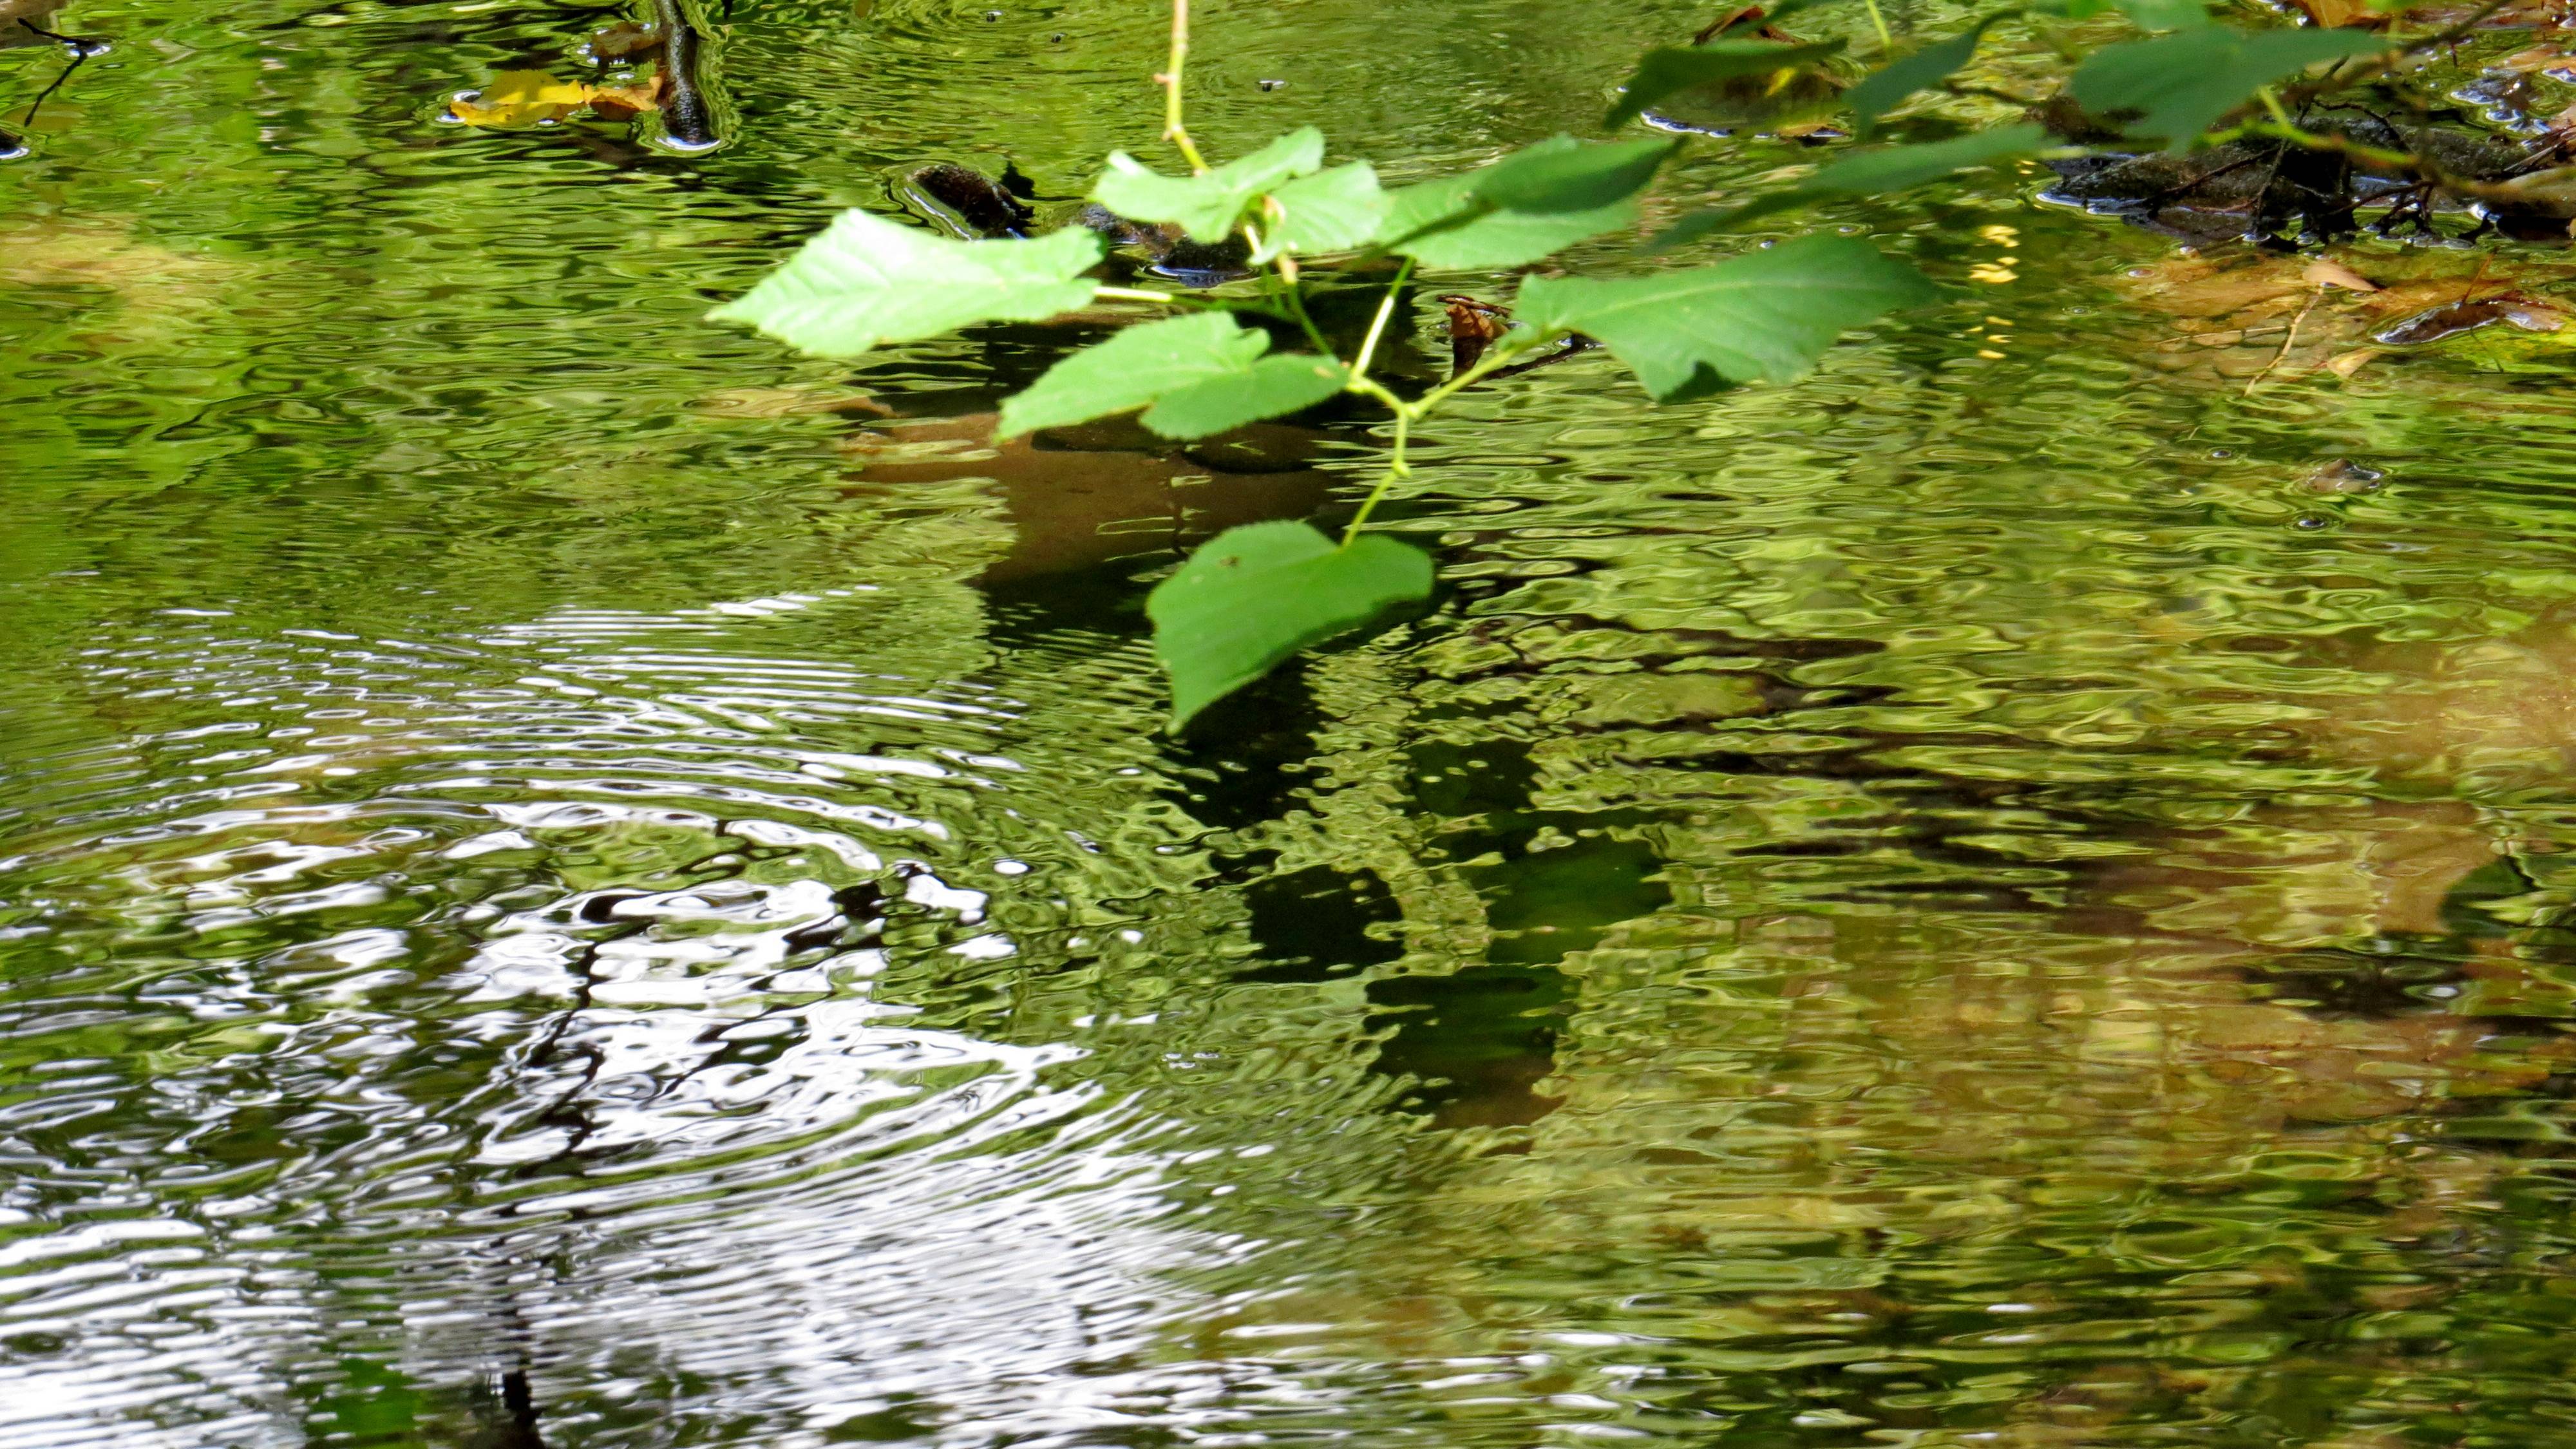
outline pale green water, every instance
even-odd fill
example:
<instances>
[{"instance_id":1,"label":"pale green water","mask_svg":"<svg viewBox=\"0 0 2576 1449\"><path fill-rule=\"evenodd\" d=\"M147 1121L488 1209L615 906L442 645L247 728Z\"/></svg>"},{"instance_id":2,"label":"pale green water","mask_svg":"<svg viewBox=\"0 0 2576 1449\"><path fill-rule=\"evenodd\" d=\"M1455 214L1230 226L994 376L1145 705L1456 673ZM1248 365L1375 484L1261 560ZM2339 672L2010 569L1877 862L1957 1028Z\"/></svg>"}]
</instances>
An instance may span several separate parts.
<instances>
[{"instance_id":1,"label":"pale green water","mask_svg":"<svg viewBox=\"0 0 2576 1449\"><path fill-rule=\"evenodd\" d=\"M882 204L890 169L1014 158L1051 195L1109 146L1148 147L1162 13L1152 3L742 4L715 29L725 145L701 157L618 128L476 133L435 117L498 68L549 67L612 13L490 5L78 3L48 23L113 41L22 127L59 60L0 52L28 158L0 165L0 1445L2575 1445L2576 412L2550 339L2478 335L2363 367L2189 341L2243 329L2142 298L2169 242L2036 203L2035 176L1852 212L1965 296L1895 322L1797 385L1657 411L1608 365L1555 368L1469 396L1388 516L1441 550L1442 604L1414 626L1288 672L1176 744L1144 639L1142 589L1186 538L1228 520L1346 510L1369 478L1360 411L1160 458L1131 439L979 451L974 417L1081 335L1034 326L904 349L856 369L697 321L835 209ZM1697 6L1465 0L1202 5L1198 129L1221 151L1306 121L1405 179L1590 130L1609 83L1645 45L1689 34ZM1801 159L1774 142L1709 142L1681 189L1708 191ZM538 1411L530 1439L494 1396L523 1373ZM1440 365L1436 308L1395 367ZM2337 458L2385 472L2375 487L2317 478Z\"/></svg>"}]
</instances>

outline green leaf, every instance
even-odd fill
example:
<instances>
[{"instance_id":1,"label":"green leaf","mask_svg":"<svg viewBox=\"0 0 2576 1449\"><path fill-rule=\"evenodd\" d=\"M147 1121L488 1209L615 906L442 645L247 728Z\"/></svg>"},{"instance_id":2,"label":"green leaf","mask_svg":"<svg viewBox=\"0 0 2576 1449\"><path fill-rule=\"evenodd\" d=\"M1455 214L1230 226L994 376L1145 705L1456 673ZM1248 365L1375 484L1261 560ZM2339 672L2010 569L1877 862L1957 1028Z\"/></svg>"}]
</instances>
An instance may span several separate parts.
<instances>
[{"instance_id":1,"label":"green leaf","mask_svg":"<svg viewBox=\"0 0 2576 1449\"><path fill-rule=\"evenodd\" d=\"M2117 0L2118 7L2140 28L2157 31L2171 31L2197 29L2209 26L2213 23L2206 10L2204 0Z\"/></svg>"},{"instance_id":2,"label":"green leaf","mask_svg":"<svg viewBox=\"0 0 2576 1449\"><path fill-rule=\"evenodd\" d=\"M1090 197L1118 215L1134 221L1179 224L1191 239L1207 244L1224 240L1253 200L1294 178L1309 175L1321 169L1325 138L1309 126L1276 139L1258 151L1199 175L1175 178L1156 173L1123 152L1113 152Z\"/></svg>"},{"instance_id":3,"label":"green leaf","mask_svg":"<svg viewBox=\"0 0 2576 1449\"><path fill-rule=\"evenodd\" d=\"M2045 127L2034 123L2022 123L1969 134L1938 142L1877 148L1845 154L1800 185L1800 190L1844 194L1875 194L1908 188L1944 177L1963 169L2033 154L2052 145Z\"/></svg>"},{"instance_id":4,"label":"green leaf","mask_svg":"<svg viewBox=\"0 0 2576 1449\"><path fill-rule=\"evenodd\" d=\"M1510 268L1531 263L1588 238L1635 225L1638 213L1632 197L1584 211L1534 213L1499 210L1476 193L1490 171L1524 157L1575 151L1583 144L1563 135L1536 143L1489 167L1404 188L1391 194L1388 214L1376 242L1396 253L1412 256L1425 267L1444 269Z\"/></svg>"},{"instance_id":5,"label":"green leaf","mask_svg":"<svg viewBox=\"0 0 2576 1449\"><path fill-rule=\"evenodd\" d=\"M1523 213L1554 215L1594 211L1635 196L1650 183L1657 169L1680 147L1676 138L1593 144L1578 143L1553 149L1527 148L1474 174L1469 195L1498 208Z\"/></svg>"},{"instance_id":6,"label":"green leaf","mask_svg":"<svg viewBox=\"0 0 2576 1449\"><path fill-rule=\"evenodd\" d=\"M1699 396L1750 379L1786 380L1809 369L1840 333L1897 308L1933 301L1940 291L1910 267L1887 258L1865 242L1844 237L1807 237L1709 267L1624 279L1530 277L1523 283L1514 315L1542 333L1579 332L1595 337L1635 371L1649 392L1660 400Z\"/></svg>"},{"instance_id":7,"label":"green leaf","mask_svg":"<svg viewBox=\"0 0 2576 1449\"><path fill-rule=\"evenodd\" d=\"M1247 370L1270 346L1266 334L1240 326L1230 314L1208 311L1133 326L1061 360L1029 388L1003 402L996 437L1005 439L1045 428L1061 427L1147 406L1169 392L1216 377Z\"/></svg>"},{"instance_id":8,"label":"green leaf","mask_svg":"<svg viewBox=\"0 0 2576 1449\"><path fill-rule=\"evenodd\" d=\"M1429 556L1383 535L1365 534L1343 548L1304 522L1269 522L1231 528L1206 544L1148 597L1146 609L1155 626L1155 647L1173 683L1172 726L1177 731L1205 707L1259 677L1302 650L1370 622L1395 606L1428 598L1434 577Z\"/></svg>"},{"instance_id":9,"label":"green leaf","mask_svg":"<svg viewBox=\"0 0 2576 1449\"><path fill-rule=\"evenodd\" d=\"M1240 373L1212 378L1168 394L1142 416L1143 425L1163 436L1178 439L1195 439L1312 406L1340 392L1350 380L1348 368L1337 360L1304 353L1265 356Z\"/></svg>"},{"instance_id":10,"label":"green leaf","mask_svg":"<svg viewBox=\"0 0 2576 1449\"><path fill-rule=\"evenodd\" d=\"M1656 237L1648 250L1667 251L1720 230L1836 195L1868 195L1904 189L1938 179L1964 169L2034 154L2053 144L2044 126L2025 123L1919 145L1892 146L1848 153L1791 189L1762 196L1733 208L1696 213Z\"/></svg>"},{"instance_id":11,"label":"green leaf","mask_svg":"<svg viewBox=\"0 0 2576 1449\"><path fill-rule=\"evenodd\" d=\"M2020 13L2016 10L2004 10L1983 17L1966 33L1927 47L1869 75L1846 92L1844 99L1859 119L1858 133L1865 137L1881 116L1914 93L1936 86L1969 62L1989 28Z\"/></svg>"},{"instance_id":12,"label":"green leaf","mask_svg":"<svg viewBox=\"0 0 2576 1449\"><path fill-rule=\"evenodd\" d=\"M918 340L991 320L1040 320L1090 303L1096 285L1081 275L1101 260L1104 245L1095 233L1074 227L1032 240L958 241L853 210L845 213L745 295L709 313L710 320L743 321L811 355L853 357L885 343Z\"/></svg>"},{"instance_id":13,"label":"green leaf","mask_svg":"<svg viewBox=\"0 0 2576 1449\"><path fill-rule=\"evenodd\" d=\"M2143 117L2126 128L2134 136L2165 139L2174 152L2186 150L2202 133L2262 87L2323 62L2384 51L2391 45L2386 39L2348 30L2282 29L2250 33L2212 25L2096 51L2075 73L2070 84L2075 101L2088 113L2108 117L2131 112Z\"/></svg>"},{"instance_id":14,"label":"green leaf","mask_svg":"<svg viewBox=\"0 0 2576 1449\"><path fill-rule=\"evenodd\" d=\"M1374 169L1367 162L1355 162L1286 183L1268 194L1275 210L1263 232L1263 244L1251 260L1261 266L1283 251L1304 255L1358 249L1377 235L1392 205L1389 195L1381 189Z\"/></svg>"},{"instance_id":15,"label":"green leaf","mask_svg":"<svg viewBox=\"0 0 2576 1449\"><path fill-rule=\"evenodd\" d=\"M1000 439L1146 407L1143 424L1164 437L1195 438L1308 407L1340 391L1349 379L1347 369L1336 360L1305 354L1266 355L1270 338L1221 312L1204 312L1138 325L1060 361L1028 389L1004 402L996 434Z\"/></svg>"},{"instance_id":16,"label":"green leaf","mask_svg":"<svg viewBox=\"0 0 2576 1449\"><path fill-rule=\"evenodd\" d=\"M1623 88L1623 94L1605 118L1605 127L1615 128L1638 118L1646 109L1674 95L1724 81L1772 74L1806 65L1838 53L1846 43L1840 40L1804 44L1718 39L1696 47L1650 50Z\"/></svg>"}]
</instances>

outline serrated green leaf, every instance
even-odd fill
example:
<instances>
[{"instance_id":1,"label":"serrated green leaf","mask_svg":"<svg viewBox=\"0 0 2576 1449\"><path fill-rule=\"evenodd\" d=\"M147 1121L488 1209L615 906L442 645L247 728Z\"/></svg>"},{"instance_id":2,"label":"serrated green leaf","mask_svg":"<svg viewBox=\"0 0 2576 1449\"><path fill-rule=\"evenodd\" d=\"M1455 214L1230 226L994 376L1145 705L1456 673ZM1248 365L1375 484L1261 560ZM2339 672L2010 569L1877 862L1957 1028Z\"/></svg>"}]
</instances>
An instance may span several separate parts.
<instances>
[{"instance_id":1,"label":"serrated green leaf","mask_svg":"<svg viewBox=\"0 0 2576 1449\"><path fill-rule=\"evenodd\" d=\"M2173 151L2185 151L2214 123L2249 100L2258 89L2323 62L2379 52L2390 47L2386 39L2348 30L2282 29L2250 33L2212 25L2107 48L2089 57L2070 80L2073 97L2087 113L2107 117L2129 112L2143 117L2125 128L2134 136L2166 140Z\"/></svg>"},{"instance_id":2,"label":"serrated green leaf","mask_svg":"<svg viewBox=\"0 0 2576 1449\"><path fill-rule=\"evenodd\" d=\"M1349 381L1349 369L1338 361L1309 353L1266 355L1238 373L1211 378L1167 394L1141 417L1145 426L1162 436L1186 440L1212 435L1259 420L1298 411L1338 394Z\"/></svg>"},{"instance_id":3,"label":"serrated green leaf","mask_svg":"<svg viewBox=\"0 0 2576 1449\"><path fill-rule=\"evenodd\" d=\"M1310 406L1339 391L1348 379L1347 369L1336 360L1305 354L1266 355L1269 336L1242 326L1226 312L1206 312L1141 324L1061 360L1028 389L1003 402L996 437L1005 438L1150 406L1142 420L1148 428L1166 437L1193 439Z\"/></svg>"},{"instance_id":4,"label":"serrated green leaf","mask_svg":"<svg viewBox=\"0 0 2576 1449\"><path fill-rule=\"evenodd\" d=\"M1035 240L958 241L852 209L742 297L707 314L711 320L742 321L811 355L853 357L885 343L918 340L993 320L1040 320L1090 303L1096 285L1081 275L1101 260L1104 244L1090 230L1066 229Z\"/></svg>"},{"instance_id":5,"label":"serrated green leaf","mask_svg":"<svg viewBox=\"0 0 2576 1449\"><path fill-rule=\"evenodd\" d=\"M1489 167L1400 189L1390 195L1390 209L1375 241L1389 250L1415 258L1424 267L1439 269L1507 268L1529 264L1593 236L1635 225L1638 213L1634 199L1623 199L1585 212L1527 213L1499 210L1475 194ZM1523 149L1496 166L1524 156L1571 151L1583 144L1568 136L1557 136Z\"/></svg>"},{"instance_id":6,"label":"serrated green leaf","mask_svg":"<svg viewBox=\"0 0 2576 1449\"><path fill-rule=\"evenodd\" d=\"M1374 170L1367 162L1354 162L1280 185L1268 194L1273 209L1267 226L1262 229L1263 243L1251 260L1259 266L1284 252L1306 255L1355 249L1364 246L1376 236L1393 203L1381 188Z\"/></svg>"},{"instance_id":7,"label":"serrated green leaf","mask_svg":"<svg viewBox=\"0 0 2576 1449\"><path fill-rule=\"evenodd\" d=\"M1150 595L1145 608L1155 627L1155 647L1173 684L1172 726L1176 731L1207 706L1260 677L1304 649L1359 627L1397 606L1427 598L1434 582L1431 561L1423 552L1381 535L1363 535L1344 548L1304 522L1271 522L1231 528L1206 544Z\"/></svg>"},{"instance_id":8,"label":"serrated green leaf","mask_svg":"<svg viewBox=\"0 0 2576 1449\"><path fill-rule=\"evenodd\" d=\"M1827 58L1845 48L1842 40L1800 44L1765 41L1719 39L1699 46L1658 48L1647 53L1605 119L1606 127L1615 128L1638 118L1647 109L1676 94L1725 81L1786 71Z\"/></svg>"},{"instance_id":9,"label":"serrated green leaf","mask_svg":"<svg viewBox=\"0 0 2576 1449\"><path fill-rule=\"evenodd\" d=\"M1320 170L1325 141L1320 132L1309 126L1277 138L1254 153L1195 176L1171 177L1157 173L1123 152L1113 152L1090 197L1118 215L1133 221L1178 224L1192 240L1214 244L1229 235L1248 206L1263 194L1292 179Z\"/></svg>"},{"instance_id":10,"label":"serrated green leaf","mask_svg":"<svg viewBox=\"0 0 2576 1449\"><path fill-rule=\"evenodd\" d=\"M1474 198L1501 209L1528 214L1556 215L1597 210L1635 196L1651 182L1656 171L1681 143L1675 138L1592 144L1579 143L1556 149L1527 148L1476 173L1469 192Z\"/></svg>"},{"instance_id":11,"label":"serrated green leaf","mask_svg":"<svg viewBox=\"0 0 2576 1449\"><path fill-rule=\"evenodd\" d=\"M1650 393L1662 401L1703 394L1753 379L1784 381L1809 369L1839 334L1897 308L1930 302L1940 291L1912 268L1886 257L1865 242L1843 237L1807 237L1709 267L1624 279L1529 277L1520 289L1515 318L1542 332L1580 332L1596 338L1633 370Z\"/></svg>"},{"instance_id":12,"label":"serrated green leaf","mask_svg":"<svg viewBox=\"0 0 2576 1449\"><path fill-rule=\"evenodd\" d=\"M2035 154L2053 144L2045 128L2031 122L1924 144L1884 147L1848 153L1792 188L1758 197L1737 207L1692 214L1657 236L1647 250L1668 251L1715 232L1838 195L1870 195L1899 190L1942 178L1968 168Z\"/></svg>"},{"instance_id":13,"label":"serrated green leaf","mask_svg":"<svg viewBox=\"0 0 2576 1449\"><path fill-rule=\"evenodd\" d=\"M1059 361L1032 386L1002 403L996 436L1005 439L1045 428L1065 426L1149 405L1165 394L1215 377L1248 370L1269 348L1267 335L1241 326L1226 312L1204 312L1136 325Z\"/></svg>"},{"instance_id":14,"label":"serrated green leaf","mask_svg":"<svg viewBox=\"0 0 2576 1449\"><path fill-rule=\"evenodd\" d=\"M1915 93L1940 84L1971 60L1985 33L1995 25L2020 13L2017 9L1999 11L1982 18L1969 31L1923 49L1870 74L1845 93L1844 100L1858 117L1858 133L1865 138L1881 116Z\"/></svg>"}]
</instances>

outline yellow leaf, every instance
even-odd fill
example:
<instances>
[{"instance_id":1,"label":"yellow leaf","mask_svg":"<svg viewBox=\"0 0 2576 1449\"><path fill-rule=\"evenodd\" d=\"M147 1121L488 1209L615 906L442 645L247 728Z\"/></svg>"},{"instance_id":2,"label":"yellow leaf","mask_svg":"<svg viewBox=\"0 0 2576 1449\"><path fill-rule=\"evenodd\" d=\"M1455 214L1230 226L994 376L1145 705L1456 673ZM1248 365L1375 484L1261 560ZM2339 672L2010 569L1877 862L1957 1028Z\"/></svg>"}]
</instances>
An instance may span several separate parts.
<instances>
[{"instance_id":1,"label":"yellow leaf","mask_svg":"<svg viewBox=\"0 0 2576 1449\"><path fill-rule=\"evenodd\" d=\"M524 126L561 118L591 102L592 88L581 83L559 81L543 71L501 71L473 98L450 101L450 112L465 124L492 127Z\"/></svg>"}]
</instances>

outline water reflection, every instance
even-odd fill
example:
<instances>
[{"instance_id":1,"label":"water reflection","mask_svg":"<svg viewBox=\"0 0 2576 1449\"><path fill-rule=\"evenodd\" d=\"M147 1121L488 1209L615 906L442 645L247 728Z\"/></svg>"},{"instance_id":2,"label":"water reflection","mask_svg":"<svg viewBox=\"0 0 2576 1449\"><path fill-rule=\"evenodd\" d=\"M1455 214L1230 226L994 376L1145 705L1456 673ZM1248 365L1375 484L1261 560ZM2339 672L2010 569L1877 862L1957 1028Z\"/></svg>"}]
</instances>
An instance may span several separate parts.
<instances>
[{"instance_id":1,"label":"water reflection","mask_svg":"<svg viewBox=\"0 0 2576 1449\"><path fill-rule=\"evenodd\" d=\"M119 12L120 40L0 178L0 477L0 982L0 1444L40 1446L1389 1443L2519 1445L2564 1442L2569 973L2566 407L2535 362L2427 353L2245 388L2184 352L2126 273L2166 257L2155 238L2027 205L2035 174L1952 196L1942 229L1887 234L1977 298L1847 347L1813 383L1655 412L1603 364L1577 359L1473 396L1386 514L1445 559L1440 613L1265 680L1187 739L1168 739L1137 600L1174 548L1234 521L1347 507L1369 422L1332 413L1179 451L1112 427L990 448L980 420L1083 332L1003 327L850 365L796 362L697 316L823 214L945 155L1071 195L1096 150L1151 141L1112 106L1156 60L1158 18L1134 6L880 5L719 10L726 147L690 162L607 133L466 133L428 118L459 78L558 52L597 17L408 5ZM1205 37L1207 137L1221 148L1311 118L1406 179L1589 121L1620 62L1707 20L1664 4L1399 3L1216 16ZM1684 173L1711 192L1796 158L1746 138ZM1436 372L1445 342L1427 305L1395 366ZM2030 275L2010 289L1966 279L2011 246Z\"/></svg>"}]
</instances>

